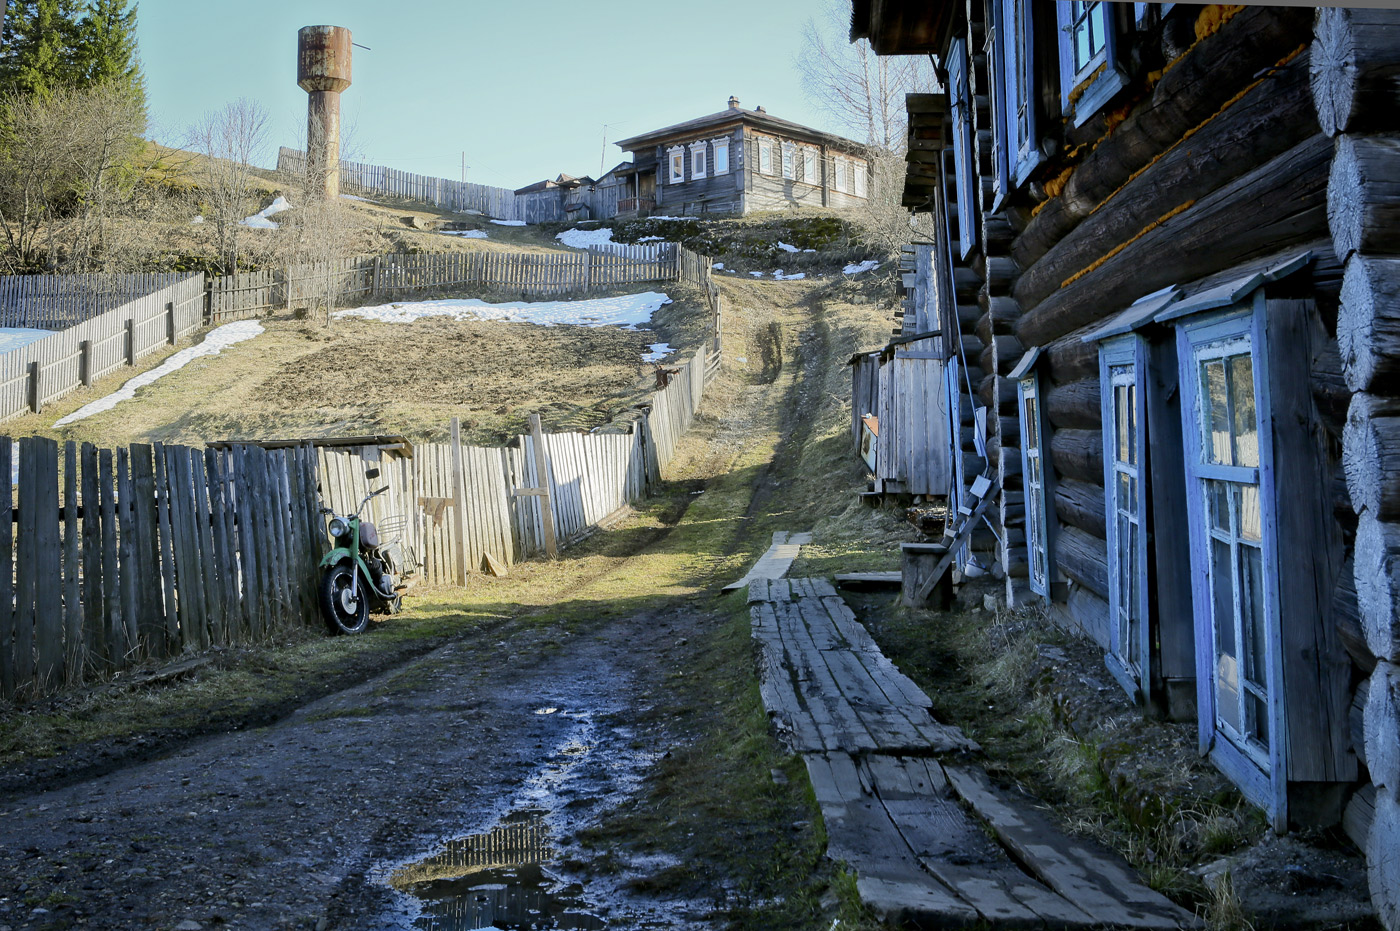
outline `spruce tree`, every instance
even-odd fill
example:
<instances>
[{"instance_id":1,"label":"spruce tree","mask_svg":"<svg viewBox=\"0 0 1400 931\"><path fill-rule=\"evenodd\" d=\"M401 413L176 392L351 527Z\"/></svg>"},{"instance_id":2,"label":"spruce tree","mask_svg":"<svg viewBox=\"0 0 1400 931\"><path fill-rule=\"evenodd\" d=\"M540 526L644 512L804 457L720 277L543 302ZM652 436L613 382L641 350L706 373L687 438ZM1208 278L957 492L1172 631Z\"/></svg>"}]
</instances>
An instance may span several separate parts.
<instances>
[{"instance_id":1,"label":"spruce tree","mask_svg":"<svg viewBox=\"0 0 1400 931\"><path fill-rule=\"evenodd\" d=\"M138 57L135 28L137 7L129 4L129 0L92 0L87 5L86 15L77 25L77 42L74 50L76 62L76 84L86 87L110 83L130 90L144 100L144 84Z\"/></svg>"},{"instance_id":2,"label":"spruce tree","mask_svg":"<svg viewBox=\"0 0 1400 931\"><path fill-rule=\"evenodd\" d=\"M77 56L79 10L76 0L24 0L10 4L7 18L4 55L0 65L0 89L28 96L34 94L46 99L58 87L74 85L78 80Z\"/></svg>"}]
</instances>

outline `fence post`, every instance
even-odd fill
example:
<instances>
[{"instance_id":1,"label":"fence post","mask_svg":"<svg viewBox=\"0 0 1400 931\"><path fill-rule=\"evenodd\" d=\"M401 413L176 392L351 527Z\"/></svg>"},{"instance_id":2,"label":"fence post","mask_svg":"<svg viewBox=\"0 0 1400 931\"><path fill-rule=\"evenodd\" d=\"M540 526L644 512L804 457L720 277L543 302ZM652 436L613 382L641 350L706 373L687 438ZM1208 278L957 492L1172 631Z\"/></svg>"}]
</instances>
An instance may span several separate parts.
<instances>
[{"instance_id":1,"label":"fence post","mask_svg":"<svg viewBox=\"0 0 1400 931\"><path fill-rule=\"evenodd\" d=\"M584 287L585 291L591 291L592 287L592 250L584 252Z\"/></svg>"},{"instance_id":2,"label":"fence post","mask_svg":"<svg viewBox=\"0 0 1400 931\"><path fill-rule=\"evenodd\" d=\"M30 406L33 413L37 414L41 412L42 393L41 388L41 364L37 359L29 363L30 387Z\"/></svg>"},{"instance_id":3,"label":"fence post","mask_svg":"<svg viewBox=\"0 0 1400 931\"><path fill-rule=\"evenodd\" d=\"M371 296L378 296L381 286L381 256L376 255L373 260L373 274L371 290Z\"/></svg>"},{"instance_id":4,"label":"fence post","mask_svg":"<svg viewBox=\"0 0 1400 931\"><path fill-rule=\"evenodd\" d=\"M136 361L136 344L135 323L133 319L129 318L125 322L125 334L126 362L128 366L134 366ZM173 307L173 303L169 306Z\"/></svg>"},{"instance_id":5,"label":"fence post","mask_svg":"<svg viewBox=\"0 0 1400 931\"><path fill-rule=\"evenodd\" d=\"M550 488L547 457L544 445L541 420L537 413L531 413L529 422L534 449L534 456L540 492L539 498L546 553L549 558L554 559L558 557L558 549L554 523L554 518Z\"/></svg>"},{"instance_id":6,"label":"fence post","mask_svg":"<svg viewBox=\"0 0 1400 931\"><path fill-rule=\"evenodd\" d=\"M465 531L466 509L463 456L459 417L453 417L450 424L453 470L454 528L456 551L456 571L458 584L465 588L467 581L467 565Z\"/></svg>"},{"instance_id":7,"label":"fence post","mask_svg":"<svg viewBox=\"0 0 1400 931\"><path fill-rule=\"evenodd\" d=\"M82 340L79 345L80 359L80 381L83 387L90 387L93 380L92 353L92 340Z\"/></svg>"},{"instance_id":8,"label":"fence post","mask_svg":"<svg viewBox=\"0 0 1400 931\"><path fill-rule=\"evenodd\" d=\"M167 302L166 307L167 327L168 343L173 346L177 340L177 334L175 316L175 306L174 302Z\"/></svg>"}]
</instances>

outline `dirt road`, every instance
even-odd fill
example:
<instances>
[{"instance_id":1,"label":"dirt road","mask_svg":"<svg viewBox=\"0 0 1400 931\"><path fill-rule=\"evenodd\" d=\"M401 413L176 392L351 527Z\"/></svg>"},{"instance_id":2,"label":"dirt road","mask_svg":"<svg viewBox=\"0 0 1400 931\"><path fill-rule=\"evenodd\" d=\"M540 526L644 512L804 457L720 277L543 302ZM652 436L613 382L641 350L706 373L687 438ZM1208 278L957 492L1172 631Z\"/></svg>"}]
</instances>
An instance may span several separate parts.
<instances>
[{"instance_id":1,"label":"dirt road","mask_svg":"<svg viewBox=\"0 0 1400 931\"><path fill-rule=\"evenodd\" d=\"M773 520L792 520L755 500L772 502L779 483L773 453L813 412L796 401L830 354L804 284L745 284L730 299L753 306L734 335L733 370L715 390L676 464L666 500L602 544L567 557L592 574L542 608L523 613L507 580L473 594L472 610L507 617L488 636L461 639L373 680L307 705L274 725L195 741L165 756L73 785L0 799L0 930L28 928L462 928L552 916L560 927L713 927L727 922L808 925L816 921L823 866L805 794L790 784L755 697L743 604L713 595L761 545ZM543 880L518 851L479 853L544 830L549 855ZM473 873L485 886L453 878L474 855L508 869ZM789 361L758 371L763 352ZM490 838L462 839L490 831L509 814L508 825ZM454 610L451 593L434 596L438 609Z\"/></svg>"}]
</instances>

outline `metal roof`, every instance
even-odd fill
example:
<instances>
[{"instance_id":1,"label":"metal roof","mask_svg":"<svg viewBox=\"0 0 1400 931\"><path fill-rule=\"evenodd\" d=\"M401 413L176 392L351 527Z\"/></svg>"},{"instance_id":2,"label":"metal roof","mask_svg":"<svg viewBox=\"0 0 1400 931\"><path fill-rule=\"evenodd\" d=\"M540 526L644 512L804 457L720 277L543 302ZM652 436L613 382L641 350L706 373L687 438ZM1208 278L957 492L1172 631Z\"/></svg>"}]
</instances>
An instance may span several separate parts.
<instances>
[{"instance_id":1,"label":"metal roof","mask_svg":"<svg viewBox=\"0 0 1400 931\"><path fill-rule=\"evenodd\" d=\"M761 128L855 149L864 149L864 145L848 138L825 132L762 112L741 108L728 108L718 112L617 141L616 145L625 151L632 151L655 144L671 136L681 136L695 132L733 124L748 124Z\"/></svg>"}]
</instances>

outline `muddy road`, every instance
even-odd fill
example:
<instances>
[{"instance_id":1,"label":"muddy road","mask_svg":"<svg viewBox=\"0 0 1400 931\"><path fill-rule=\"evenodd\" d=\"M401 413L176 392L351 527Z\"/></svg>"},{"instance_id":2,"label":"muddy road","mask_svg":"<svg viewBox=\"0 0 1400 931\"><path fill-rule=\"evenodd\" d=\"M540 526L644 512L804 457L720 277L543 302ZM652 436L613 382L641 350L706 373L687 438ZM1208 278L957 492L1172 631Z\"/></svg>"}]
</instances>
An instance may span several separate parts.
<instances>
[{"instance_id":1,"label":"muddy road","mask_svg":"<svg viewBox=\"0 0 1400 931\"><path fill-rule=\"evenodd\" d=\"M605 560L587 582L476 637L464 637L358 685L306 705L272 725L194 740L158 758L119 767L95 779L0 799L0 931L45 928L279 928L334 929L516 927L702 928L726 926L778 908L790 921L797 894L774 895L785 870L811 875L821 851L803 792L789 783L754 700L743 602L714 595L767 539L761 511L778 484L770 470L774 449L789 448L805 413L794 401L805 374L830 363L807 286L742 284L729 298L756 308L731 355L759 363L766 338L786 341L784 369L755 373L740 363L719 385L674 465L665 527L634 531L636 550ZM715 800L713 810L675 810L673 797Z\"/></svg>"}]
</instances>

